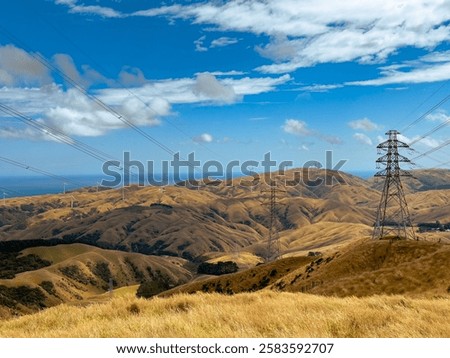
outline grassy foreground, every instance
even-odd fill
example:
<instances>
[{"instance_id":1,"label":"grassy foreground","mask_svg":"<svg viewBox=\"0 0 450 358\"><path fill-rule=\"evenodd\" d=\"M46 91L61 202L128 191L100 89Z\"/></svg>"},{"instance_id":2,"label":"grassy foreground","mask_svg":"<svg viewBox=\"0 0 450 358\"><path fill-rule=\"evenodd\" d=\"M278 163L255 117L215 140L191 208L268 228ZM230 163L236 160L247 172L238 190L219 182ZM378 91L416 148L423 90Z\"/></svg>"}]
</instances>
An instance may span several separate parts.
<instances>
[{"instance_id":1,"label":"grassy foreground","mask_svg":"<svg viewBox=\"0 0 450 358\"><path fill-rule=\"evenodd\" d=\"M116 297L105 303L92 304L86 307L63 305L46 310L36 314L8 320L0 321L0 336L5 337L263 337L450 337L450 300L445 298L437 299L415 299L398 296L376 296L361 298L341 298L317 296L295 293L283 293L265 291L257 293L247 293L230 296L215 294L178 295L167 298L157 298L150 300L137 299L129 295Z\"/></svg>"}]
</instances>

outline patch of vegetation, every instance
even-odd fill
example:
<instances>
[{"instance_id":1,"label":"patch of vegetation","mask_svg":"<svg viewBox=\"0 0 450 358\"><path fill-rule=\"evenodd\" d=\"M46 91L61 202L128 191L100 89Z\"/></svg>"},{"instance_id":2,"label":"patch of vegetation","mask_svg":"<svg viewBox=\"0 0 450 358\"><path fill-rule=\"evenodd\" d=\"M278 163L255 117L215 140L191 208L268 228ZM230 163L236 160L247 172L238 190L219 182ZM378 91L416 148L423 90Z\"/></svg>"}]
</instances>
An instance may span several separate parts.
<instances>
[{"instance_id":1,"label":"patch of vegetation","mask_svg":"<svg viewBox=\"0 0 450 358\"><path fill-rule=\"evenodd\" d=\"M145 278L145 276L143 272L139 270L139 269L128 257L127 259L126 257L125 262L131 269L133 273L135 280L139 282L144 282Z\"/></svg>"},{"instance_id":2,"label":"patch of vegetation","mask_svg":"<svg viewBox=\"0 0 450 358\"><path fill-rule=\"evenodd\" d=\"M11 287L7 287L0 284L0 305L3 306L14 309L18 307L19 304L27 307L34 308L46 308L45 299L45 295L40 288L32 288L27 286Z\"/></svg>"},{"instance_id":3,"label":"patch of vegetation","mask_svg":"<svg viewBox=\"0 0 450 358\"><path fill-rule=\"evenodd\" d=\"M57 296L57 292L56 292L54 284L50 281L43 281L38 285L41 287L48 293L51 295L56 297Z\"/></svg>"},{"instance_id":4,"label":"patch of vegetation","mask_svg":"<svg viewBox=\"0 0 450 358\"><path fill-rule=\"evenodd\" d=\"M106 291L110 289L110 280L112 280L112 285L113 287L117 287L117 281L114 279L108 263L106 262L96 262L93 266L89 266L91 270L91 271L95 276L100 278L105 284L102 285L101 288Z\"/></svg>"},{"instance_id":5,"label":"patch of vegetation","mask_svg":"<svg viewBox=\"0 0 450 358\"><path fill-rule=\"evenodd\" d=\"M127 307L127 311L132 314L134 315L138 315L141 311L139 307L136 303L135 303L131 304L131 305Z\"/></svg>"},{"instance_id":6,"label":"patch of vegetation","mask_svg":"<svg viewBox=\"0 0 450 358\"><path fill-rule=\"evenodd\" d=\"M137 291L136 296L138 297L149 298L165 291L175 286L170 277L166 275L159 270L153 272L151 268L147 266L147 270L151 279L150 281L146 281L142 282Z\"/></svg>"},{"instance_id":7,"label":"patch of vegetation","mask_svg":"<svg viewBox=\"0 0 450 358\"><path fill-rule=\"evenodd\" d=\"M15 277L15 275L22 272L38 270L38 269L49 266L52 264L50 261L44 260L38 256L33 254L22 256L17 252L5 252L0 254L0 279L11 279Z\"/></svg>"},{"instance_id":8,"label":"patch of vegetation","mask_svg":"<svg viewBox=\"0 0 450 358\"><path fill-rule=\"evenodd\" d=\"M153 280L151 281L146 281L141 284L138 289L136 295L137 297L148 298L152 297L160 293L169 289L169 285L165 282L160 280Z\"/></svg>"},{"instance_id":9,"label":"patch of vegetation","mask_svg":"<svg viewBox=\"0 0 450 358\"><path fill-rule=\"evenodd\" d=\"M59 269L61 273L62 273L67 277L72 279L82 284L86 285L91 284L89 285L97 286L97 282L91 277L88 276L82 272L78 266L74 265L69 265L71 266L66 266Z\"/></svg>"},{"instance_id":10,"label":"patch of vegetation","mask_svg":"<svg viewBox=\"0 0 450 358\"><path fill-rule=\"evenodd\" d=\"M221 275L227 274L234 273L238 271L238 267L236 263L232 261L220 261L216 263L211 263L205 262L199 265L197 271L198 274Z\"/></svg>"},{"instance_id":11,"label":"patch of vegetation","mask_svg":"<svg viewBox=\"0 0 450 358\"><path fill-rule=\"evenodd\" d=\"M34 205L32 204L21 204L20 207L21 210L24 211L29 212L33 212L34 210Z\"/></svg>"},{"instance_id":12,"label":"patch of vegetation","mask_svg":"<svg viewBox=\"0 0 450 358\"><path fill-rule=\"evenodd\" d=\"M270 278L266 276L264 276L259 282L259 289L262 289L268 286L270 282Z\"/></svg>"},{"instance_id":13,"label":"patch of vegetation","mask_svg":"<svg viewBox=\"0 0 450 358\"><path fill-rule=\"evenodd\" d=\"M111 271L107 262L96 262L94 266L91 271L96 276L108 283L112 275Z\"/></svg>"}]
</instances>

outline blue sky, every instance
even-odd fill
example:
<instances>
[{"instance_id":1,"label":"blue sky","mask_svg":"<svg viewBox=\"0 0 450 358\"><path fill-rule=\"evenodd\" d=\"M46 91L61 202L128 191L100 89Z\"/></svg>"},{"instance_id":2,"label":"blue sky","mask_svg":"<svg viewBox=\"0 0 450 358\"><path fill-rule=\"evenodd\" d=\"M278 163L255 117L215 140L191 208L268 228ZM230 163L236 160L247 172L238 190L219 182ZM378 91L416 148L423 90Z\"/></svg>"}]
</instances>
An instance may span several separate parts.
<instances>
[{"instance_id":1,"label":"blue sky","mask_svg":"<svg viewBox=\"0 0 450 358\"><path fill-rule=\"evenodd\" d=\"M375 169L376 147L388 129L405 130L402 139L413 143L418 155L446 142L450 132L446 126L416 143L417 138L450 119L450 105L445 102L414 125L408 126L449 94L450 64L450 2L439 0L380 1L282 0L199 1L99 0L23 0L3 2L0 17L0 103L16 110L48 129L47 133L35 129L10 115L0 112L0 155L57 174L83 174L101 172L101 162L60 141L79 141L107 154L112 158L121 158L124 150L130 151L133 160L171 160L171 154L149 141L148 136L186 157L192 151L201 161L261 160L269 150L276 161L291 160L298 167L310 160L324 162L326 150L332 150L335 161L348 160L342 171ZM431 155L434 159L424 157L416 162L423 167L441 166L449 157L445 147ZM0 162L1 175L26 175L28 170ZM125 124L121 119L147 134L147 138ZM95 98L106 104L106 109L95 103Z\"/></svg>"}]
</instances>

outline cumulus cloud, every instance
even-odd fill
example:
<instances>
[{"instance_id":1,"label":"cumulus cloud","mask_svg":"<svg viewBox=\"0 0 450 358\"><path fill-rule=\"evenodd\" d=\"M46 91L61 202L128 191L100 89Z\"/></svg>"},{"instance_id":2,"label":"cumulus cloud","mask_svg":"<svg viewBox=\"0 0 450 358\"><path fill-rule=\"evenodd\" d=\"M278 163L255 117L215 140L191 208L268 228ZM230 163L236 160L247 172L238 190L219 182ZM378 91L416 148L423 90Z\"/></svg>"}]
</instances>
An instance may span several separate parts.
<instances>
[{"instance_id":1,"label":"cumulus cloud","mask_svg":"<svg viewBox=\"0 0 450 358\"><path fill-rule=\"evenodd\" d=\"M72 59L72 57L66 54L57 54L53 56L53 61L58 69L66 78L66 84L70 87L75 82L79 86L85 88L89 88L92 84L99 83L104 83L109 84L113 82L102 75L98 72L94 70L87 65L83 65L80 72ZM67 83L67 77L69 80Z\"/></svg>"},{"instance_id":2,"label":"cumulus cloud","mask_svg":"<svg viewBox=\"0 0 450 358\"><path fill-rule=\"evenodd\" d=\"M53 58L58 68L66 75L72 79L77 82L81 82L81 76L76 67L73 60L69 55L65 54L56 54Z\"/></svg>"},{"instance_id":3,"label":"cumulus cloud","mask_svg":"<svg viewBox=\"0 0 450 358\"><path fill-rule=\"evenodd\" d=\"M191 104L220 105L234 103L245 96L269 92L274 90L279 86L291 80L289 75L274 77L237 77L243 74L236 71L218 73L220 80L212 73L199 73L193 78L182 78L153 81L146 79L141 69L126 67L121 71L117 81L108 79L87 66L78 67L70 56L63 54L54 55L51 62L65 76L70 79L66 86L55 84L48 69L34 59L32 55L13 46L2 46L0 50L0 88L3 104L16 108L29 117L68 135L85 136L101 136L112 130L127 127L126 120L137 126L154 126L160 124L162 118L171 114L172 104ZM3 126L0 131L0 137L19 138L50 139L45 133L23 128L13 128ZM73 82L82 87L90 94L106 105L100 105L73 86ZM101 83L110 86L102 89L88 89L93 83Z\"/></svg>"},{"instance_id":4,"label":"cumulus cloud","mask_svg":"<svg viewBox=\"0 0 450 358\"><path fill-rule=\"evenodd\" d=\"M204 99L226 103L231 103L235 101L237 97L232 86L227 85L218 81L216 77L208 73L202 73L197 75L197 76L193 90L194 94L195 94Z\"/></svg>"},{"instance_id":5,"label":"cumulus cloud","mask_svg":"<svg viewBox=\"0 0 450 358\"><path fill-rule=\"evenodd\" d=\"M96 103L72 86L65 87L53 83L49 73L40 67L26 66L20 61L14 65L9 56L0 57L1 68L8 70L8 85L0 89L3 104L20 109L20 112L34 119L38 118L41 123L69 135L84 136L101 136L113 130L127 127L123 118L137 126L154 126L160 124L162 118L171 114L172 104L188 104L203 103L209 105L234 103L246 95L257 94L272 91L279 85L290 80L290 76L249 78L236 78L237 73L230 73L230 77L219 80L212 74L200 73L194 78L184 78L153 81L147 80L142 72L135 68L123 68L118 81L108 80L83 65L80 71L70 56L60 54L53 56L53 61L60 71L83 87L100 80L106 84L119 81L123 88L113 87L88 91L112 110L110 110ZM54 139L44 133L28 129L4 127L0 129L0 137L42 139ZM29 81L43 82L43 78L51 83L37 87L20 87L16 85ZM27 62L32 57L22 50L12 47L3 53L20 54Z\"/></svg>"},{"instance_id":6,"label":"cumulus cloud","mask_svg":"<svg viewBox=\"0 0 450 358\"><path fill-rule=\"evenodd\" d=\"M355 133L353 136L354 140L355 139L360 143L365 145L372 146L373 144L372 140L365 134L361 133Z\"/></svg>"},{"instance_id":7,"label":"cumulus cloud","mask_svg":"<svg viewBox=\"0 0 450 358\"><path fill-rule=\"evenodd\" d=\"M363 118L357 120L351 121L347 124L353 129L356 130L360 130L368 132L373 131L379 129L379 126L367 118Z\"/></svg>"},{"instance_id":8,"label":"cumulus cloud","mask_svg":"<svg viewBox=\"0 0 450 358\"><path fill-rule=\"evenodd\" d=\"M212 135L208 133L204 133L200 135L193 138L193 141L197 143L209 143L213 142L214 139Z\"/></svg>"},{"instance_id":9,"label":"cumulus cloud","mask_svg":"<svg viewBox=\"0 0 450 358\"><path fill-rule=\"evenodd\" d=\"M119 80L118 78L119 83L123 85L124 86L129 86L133 87L137 86L141 86L147 82L149 81L145 78L145 77L144 73L138 68L132 67L128 67L128 66L123 68L119 74Z\"/></svg>"},{"instance_id":10,"label":"cumulus cloud","mask_svg":"<svg viewBox=\"0 0 450 358\"><path fill-rule=\"evenodd\" d=\"M37 122L56 130L55 134L61 132L68 135L83 136L100 136L112 130L126 127L126 125L120 118L101 107L73 88L65 91L59 88L54 88L53 92L39 92L39 95L35 96L35 100L38 101L40 96L43 100L43 105L39 108L35 108L33 115L39 114L41 117ZM122 100L120 106L114 106L114 108L132 123L137 126L154 126L160 123L159 116L166 115L170 113L170 105L166 102L161 100L155 99L147 103L143 102L133 97ZM22 129L15 128L14 133L15 138L22 138L56 140L55 136L42 131L34 131L27 127ZM0 132L0 136L11 138L12 134L10 128L3 128ZM44 100L45 95L50 97L51 104ZM34 107L38 107L38 103L34 103Z\"/></svg>"},{"instance_id":11,"label":"cumulus cloud","mask_svg":"<svg viewBox=\"0 0 450 358\"><path fill-rule=\"evenodd\" d=\"M12 45L8 45L4 46L0 46L0 86L14 86L23 85L28 86L48 84L52 81L49 71L44 65L34 59L32 55L23 50Z\"/></svg>"}]
</instances>

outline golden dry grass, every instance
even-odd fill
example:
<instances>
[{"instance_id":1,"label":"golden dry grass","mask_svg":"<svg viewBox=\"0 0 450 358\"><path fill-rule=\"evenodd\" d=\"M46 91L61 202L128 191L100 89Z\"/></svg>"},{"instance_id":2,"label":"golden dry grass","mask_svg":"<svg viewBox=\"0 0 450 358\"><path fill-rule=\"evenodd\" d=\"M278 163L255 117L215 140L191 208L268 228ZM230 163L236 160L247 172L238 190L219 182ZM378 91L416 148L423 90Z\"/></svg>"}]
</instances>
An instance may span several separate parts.
<instances>
[{"instance_id":1,"label":"golden dry grass","mask_svg":"<svg viewBox=\"0 0 450 358\"><path fill-rule=\"evenodd\" d=\"M137 299L130 296L117 297L104 304L95 304L85 307L76 307L65 305L58 306L36 314L0 322L0 336L5 337L450 337L450 299L413 299L400 296L375 296L363 298L348 297L344 298L314 296L297 293L270 292L249 293L227 296L214 294L178 295L167 298L157 298L150 300Z\"/></svg>"}]
</instances>

